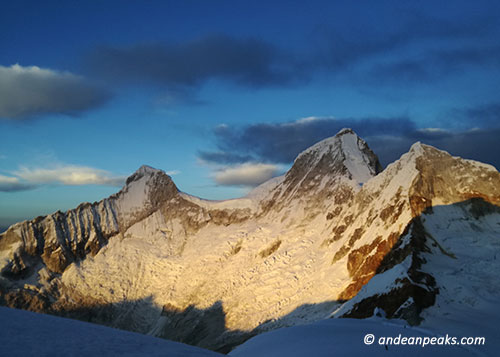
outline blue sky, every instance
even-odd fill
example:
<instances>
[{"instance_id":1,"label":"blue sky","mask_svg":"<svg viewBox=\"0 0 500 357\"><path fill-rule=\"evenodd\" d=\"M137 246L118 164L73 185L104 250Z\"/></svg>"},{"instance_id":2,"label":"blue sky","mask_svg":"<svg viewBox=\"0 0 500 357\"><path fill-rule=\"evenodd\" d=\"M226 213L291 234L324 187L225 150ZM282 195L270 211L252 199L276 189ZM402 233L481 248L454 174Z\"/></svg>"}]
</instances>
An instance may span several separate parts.
<instances>
[{"instance_id":1,"label":"blue sky","mask_svg":"<svg viewBox=\"0 0 500 357\"><path fill-rule=\"evenodd\" d=\"M366 139L385 165L396 159L417 139L461 156L500 166L500 21L500 4L496 1L411 2L407 1L268 1L264 2L234 1L18 1L2 3L0 16L0 227L25 219L74 207L83 201L97 201L119 190L124 179L144 163L167 171L182 191L206 198L221 199L240 196L259 183L286 170L300 151L346 126L353 128Z\"/></svg>"}]
</instances>

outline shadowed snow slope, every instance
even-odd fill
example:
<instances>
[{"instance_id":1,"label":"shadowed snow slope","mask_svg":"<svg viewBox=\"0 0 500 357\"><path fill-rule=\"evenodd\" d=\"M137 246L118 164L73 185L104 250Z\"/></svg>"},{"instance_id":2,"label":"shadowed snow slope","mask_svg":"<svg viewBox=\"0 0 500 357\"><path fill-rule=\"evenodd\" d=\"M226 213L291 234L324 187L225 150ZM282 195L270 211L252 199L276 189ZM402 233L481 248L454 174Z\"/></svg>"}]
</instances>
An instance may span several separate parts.
<instances>
[{"instance_id":1,"label":"shadowed snow slope","mask_svg":"<svg viewBox=\"0 0 500 357\"><path fill-rule=\"evenodd\" d=\"M344 129L334 137L324 140L301 153L285 175L262 185L245 198L218 202L204 200L179 192L170 178L161 171L145 166L132 175L119 193L97 203L86 203L73 210L15 224L0 236L0 303L8 306L52 313L185 342L220 351L227 351L255 334L286 326L306 324L329 317L370 318L376 308L382 309L387 317L403 319L413 325L437 324L444 319L463 325L472 316L486 316L500 298L500 279L497 275L500 229L500 174L491 166L455 157L429 146L417 143L398 160L382 171L377 158L365 142L349 129Z\"/></svg>"},{"instance_id":2,"label":"shadowed snow slope","mask_svg":"<svg viewBox=\"0 0 500 357\"><path fill-rule=\"evenodd\" d=\"M0 307L0 344L1 348L0 355L11 356L38 356L42 357L63 356L152 356L191 357L214 356L222 356L214 352L183 344L134 333L68 319L2 307Z\"/></svg>"}]
</instances>

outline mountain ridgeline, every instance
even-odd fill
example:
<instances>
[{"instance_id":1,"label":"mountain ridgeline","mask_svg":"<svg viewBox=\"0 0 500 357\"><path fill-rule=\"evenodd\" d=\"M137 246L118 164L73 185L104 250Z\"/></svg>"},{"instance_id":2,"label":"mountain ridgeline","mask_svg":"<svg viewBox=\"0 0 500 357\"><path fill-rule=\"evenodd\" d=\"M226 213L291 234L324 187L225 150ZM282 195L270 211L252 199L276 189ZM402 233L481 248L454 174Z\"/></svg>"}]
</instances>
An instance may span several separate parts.
<instances>
[{"instance_id":1,"label":"mountain ridgeline","mask_svg":"<svg viewBox=\"0 0 500 357\"><path fill-rule=\"evenodd\" d=\"M179 341L225 352L252 336L271 329L339 317L369 318L379 310L389 318L399 318L420 326L460 310L482 315L487 302L500 299L500 279L494 272L500 270L500 208L500 173L492 166L452 156L433 147L416 142L406 154L383 170L376 156L364 141L349 129L343 129L336 136L323 140L301 153L287 173L261 185L244 198L224 201L208 201L180 192L169 176L162 171L144 166L134 173L119 192L99 202L82 204L75 209L17 223L0 235L0 303L7 306L66 316ZM467 264L458 279L456 270Z\"/></svg>"}]
</instances>

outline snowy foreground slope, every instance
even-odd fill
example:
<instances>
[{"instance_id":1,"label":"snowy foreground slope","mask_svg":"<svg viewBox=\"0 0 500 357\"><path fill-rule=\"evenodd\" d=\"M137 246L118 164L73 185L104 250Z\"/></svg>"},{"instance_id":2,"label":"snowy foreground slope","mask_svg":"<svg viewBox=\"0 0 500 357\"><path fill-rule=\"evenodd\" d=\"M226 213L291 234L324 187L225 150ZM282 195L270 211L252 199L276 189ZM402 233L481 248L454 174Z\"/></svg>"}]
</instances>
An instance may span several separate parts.
<instances>
[{"instance_id":1,"label":"snowy foreground slope","mask_svg":"<svg viewBox=\"0 0 500 357\"><path fill-rule=\"evenodd\" d=\"M496 346L500 338L487 317L499 318L495 302L500 301L500 264L500 173L491 166L455 157L430 146L417 143L398 160L382 170L376 156L364 141L348 128L300 153L287 174L262 185L245 198L219 202L207 201L179 192L169 176L159 170L144 166L131 176L120 192L100 202L82 204L75 209L15 224L0 236L0 304L80 319L226 352L255 335L282 327L308 324L331 317L370 318L377 309L390 318L441 333L439 326L454 326L457 335L474 336L489 332L487 346Z\"/></svg>"},{"instance_id":2,"label":"snowy foreground slope","mask_svg":"<svg viewBox=\"0 0 500 357\"><path fill-rule=\"evenodd\" d=\"M485 346L471 345L446 345L446 336L441 337L442 345L438 345L440 336L431 331L419 328L411 328L399 322L380 319L359 320L355 319L329 319L311 324L278 329L255 337L233 350L229 355L236 357L270 356L277 357L298 357L311 356L320 357L343 356L471 356L497 355L495 353L487 354ZM379 344L380 337L399 337L414 338L403 344ZM364 344L364 339L367 334L371 334L376 338L372 345ZM416 345L417 338L427 342ZM432 337L436 337L434 344L429 343Z\"/></svg>"},{"instance_id":3,"label":"snowy foreground slope","mask_svg":"<svg viewBox=\"0 0 500 357\"><path fill-rule=\"evenodd\" d=\"M217 353L196 347L143 335L59 317L0 307L0 356L128 356L170 356L174 357L207 356L223 356ZM231 352L230 356L241 357L268 356L281 357L308 356L357 355L368 354L372 356L421 356L424 352L426 356L441 356L446 353L456 356L483 355L484 349L480 346L441 346L428 344L424 346L410 345L390 345L386 346L375 341L372 345L364 345L363 340L366 334L371 333L377 338L381 336L399 336L429 338L437 335L428 330L411 328L399 322L392 322L381 319L358 320L354 319L330 319L312 324L280 329L260 335L251 339Z\"/></svg>"},{"instance_id":4,"label":"snowy foreground slope","mask_svg":"<svg viewBox=\"0 0 500 357\"><path fill-rule=\"evenodd\" d=\"M93 324L20 310L0 307L0 356L38 356L42 357L65 356L85 357L90 356L160 356L184 357L222 356L217 353L196 347L130 332L118 330Z\"/></svg>"}]
</instances>

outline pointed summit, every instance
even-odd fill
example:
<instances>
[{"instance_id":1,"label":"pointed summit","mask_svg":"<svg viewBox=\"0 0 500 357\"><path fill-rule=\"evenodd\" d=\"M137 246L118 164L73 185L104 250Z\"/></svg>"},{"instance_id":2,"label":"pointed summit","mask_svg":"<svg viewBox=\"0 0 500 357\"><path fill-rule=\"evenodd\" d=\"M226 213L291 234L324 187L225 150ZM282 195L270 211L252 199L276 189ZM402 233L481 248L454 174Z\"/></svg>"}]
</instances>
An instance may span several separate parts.
<instances>
[{"instance_id":1,"label":"pointed summit","mask_svg":"<svg viewBox=\"0 0 500 357\"><path fill-rule=\"evenodd\" d=\"M157 208L161 203L170 199L178 194L178 189L170 177L164 171L145 165L143 165L130 176L126 179L126 184L119 193L115 195L117 199L117 203L122 209L124 216L137 215L138 211L149 212Z\"/></svg>"},{"instance_id":2,"label":"pointed summit","mask_svg":"<svg viewBox=\"0 0 500 357\"><path fill-rule=\"evenodd\" d=\"M355 134L353 130L349 128L344 128L334 136L321 141L302 152L296 159L292 168L289 173L294 175L298 174L304 176L316 170L318 174L329 175L334 174L346 176L350 179L362 184L380 172L382 168L377 157L368 146L365 141Z\"/></svg>"},{"instance_id":3,"label":"pointed summit","mask_svg":"<svg viewBox=\"0 0 500 357\"><path fill-rule=\"evenodd\" d=\"M162 172L163 171L152 167L148 165L142 165L136 172L136 173L147 174L153 174L158 172Z\"/></svg>"},{"instance_id":4,"label":"pointed summit","mask_svg":"<svg viewBox=\"0 0 500 357\"><path fill-rule=\"evenodd\" d=\"M352 130L354 129L348 128L344 128L340 130L336 135L337 136L341 136L345 134L351 134L356 135L354 131Z\"/></svg>"},{"instance_id":5,"label":"pointed summit","mask_svg":"<svg viewBox=\"0 0 500 357\"><path fill-rule=\"evenodd\" d=\"M170 177L163 171L152 167L147 165L143 165L138 169L133 173L133 174L128 177L126 181L126 185L132 184L131 183L139 180L144 177L149 178L151 178L159 175L168 177L170 180Z\"/></svg>"}]
</instances>

